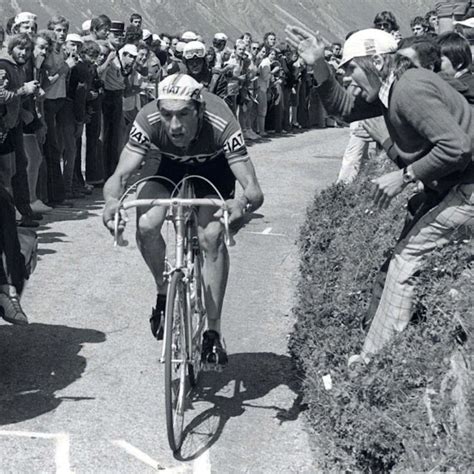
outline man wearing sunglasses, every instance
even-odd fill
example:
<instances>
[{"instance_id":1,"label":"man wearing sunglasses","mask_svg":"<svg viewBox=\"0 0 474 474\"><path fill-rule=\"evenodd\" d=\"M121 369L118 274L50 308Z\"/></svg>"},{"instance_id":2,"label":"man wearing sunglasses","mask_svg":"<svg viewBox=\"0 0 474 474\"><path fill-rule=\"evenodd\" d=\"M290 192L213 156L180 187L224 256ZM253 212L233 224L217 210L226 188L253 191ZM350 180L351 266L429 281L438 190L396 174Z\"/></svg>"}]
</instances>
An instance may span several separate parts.
<instances>
[{"instance_id":1,"label":"man wearing sunglasses","mask_svg":"<svg viewBox=\"0 0 474 474\"><path fill-rule=\"evenodd\" d=\"M209 90L212 93L222 98L225 98L227 94L227 80L224 73L221 71L211 71L206 59L206 49L204 44L199 41L193 41L186 44L183 51L183 62L186 68L186 73Z\"/></svg>"}]
</instances>

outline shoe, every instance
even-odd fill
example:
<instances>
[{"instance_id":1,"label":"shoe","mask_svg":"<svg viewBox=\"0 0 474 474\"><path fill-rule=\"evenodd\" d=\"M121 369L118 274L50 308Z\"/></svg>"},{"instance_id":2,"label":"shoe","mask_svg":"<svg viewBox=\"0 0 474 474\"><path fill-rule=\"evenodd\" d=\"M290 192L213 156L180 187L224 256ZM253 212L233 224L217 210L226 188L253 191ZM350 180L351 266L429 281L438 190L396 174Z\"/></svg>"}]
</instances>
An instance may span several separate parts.
<instances>
[{"instance_id":1,"label":"shoe","mask_svg":"<svg viewBox=\"0 0 474 474\"><path fill-rule=\"evenodd\" d=\"M53 208L48 206L39 199L30 204L33 211L34 212L42 213L46 213L51 211L54 209Z\"/></svg>"},{"instance_id":2,"label":"shoe","mask_svg":"<svg viewBox=\"0 0 474 474\"><path fill-rule=\"evenodd\" d=\"M248 128L247 133L251 140L257 140L261 137L253 130Z\"/></svg>"},{"instance_id":3,"label":"shoe","mask_svg":"<svg viewBox=\"0 0 474 474\"><path fill-rule=\"evenodd\" d=\"M21 307L18 295L6 294L3 290L0 294L0 316L6 321L12 324L21 325L28 325L28 319L26 315Z\"/></svg>"},{"instance_id":4,"label":"shoe","mask_svg":"<svg viewBox=\"0 0 474 474\"><path fill-rule=\"evenodd\" d=\"M154 337L158 340L163 340L164 332L164 319L166 307L166 295L157 294L157 298L156 307L152 309L152 314L149 320L150 324L151 331Z\"/></svg>"},{"instance_id":5,"label":"shoe","mask_svg":"<svg viewBox=\"0 0 474 474\"><path fill-rule=\"evenodd\" d=\"M20 220L17 220L17 225L20 227L31 228L35 228L39 227L40 224L29 216L22 216Z\"/></svg>"},{"instance_id":6,"label":"shoe","mask_svg":"<svg viewBox=\"0 0 474 474\"><path fill-rule=\"evenodd\" d=\"M43 219L43 215L41 213L37 212L31 211L31 213L27 213L29 214L25 215L33 220L39 221Z\"/></svg>"},{"instance_id":7,"label":"shoe","mask_svg":"<svg viewBox=\"0 0 474 474\"><path fill-rule=\"evenodd\" d=\"M222 367L226 366L228 362L228 357L226 352L220 340L220 336L218 332L213 330L208 330L204 332L203 337L201 357L201 361L203 365L217 366Z\"/></svg>"},{"instance_id":8,"label":"shoe","mask_svg":"<svg viewBox=\"0 0 474 474\"><path fill-rule=\"evenodd\" d=\"M261 132L257 135L259 135L259 138L266 138L270 135L269 134L265 132Z\"/></svg>"},{"instance_id":9,"label":"shoe","mask_svg":"<svg viewBox=\"0 0 474 474\"><path fill-rule=\"evenodd\" d=\"M249 141L254 140L248 130L244 130L243 132L243 136L245 140Z\"/></svg>"}]
</instances>

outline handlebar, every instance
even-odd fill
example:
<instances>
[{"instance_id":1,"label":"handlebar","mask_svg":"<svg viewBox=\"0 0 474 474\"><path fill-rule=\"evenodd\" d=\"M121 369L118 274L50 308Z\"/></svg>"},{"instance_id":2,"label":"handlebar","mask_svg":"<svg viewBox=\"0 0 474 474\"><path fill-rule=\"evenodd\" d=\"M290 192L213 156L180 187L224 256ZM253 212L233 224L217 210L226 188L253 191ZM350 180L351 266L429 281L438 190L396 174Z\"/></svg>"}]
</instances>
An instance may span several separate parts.
<instances>
[{"instance_id":1,"label":"handlebar","mask_svg":"<svg viewBox=\"0 0 474 474\"><path fill-rule=\"evenodd\" d=\"M200 207L217 207L223 209L223 220L225 236L225 242L227 246L232 246L236 244L230 234L229 227L229 211L226 202L220 199L208 198L158 198L156 199L137 199L122 203L115 213L114 224L114 246L123 245L122 235L118 231L118 226L120 218L120 209L126 210L131 208L150 207L156 206L167 207L191 207L195 206Z\"/></svg>"}]
</instances>

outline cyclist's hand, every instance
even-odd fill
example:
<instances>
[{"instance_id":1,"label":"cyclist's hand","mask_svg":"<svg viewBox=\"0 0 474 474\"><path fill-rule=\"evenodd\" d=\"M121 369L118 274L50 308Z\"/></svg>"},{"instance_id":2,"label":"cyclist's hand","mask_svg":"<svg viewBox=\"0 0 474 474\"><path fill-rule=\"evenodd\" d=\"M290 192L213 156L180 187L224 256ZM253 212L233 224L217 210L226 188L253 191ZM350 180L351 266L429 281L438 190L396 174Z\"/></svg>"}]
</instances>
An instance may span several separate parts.
<instances>
[{"instance_id":1,"label":"cyclist's hand","mask_svg":"<svg viewBox=\"0 0 474 474\"><path fill-rule=\"evenodd\" d=\"M226 201L227 207L229 214L229 225L235 222L240 220L243 216L245 212L241 201L237 199L230 199ZM223 210L219 209L214 215L214 217L219 218L220 222L224 224Z\"/></svg>"},{"instance_id":2,"label":"cyclist's hand","mask_svg":"<svg viewBox=\"0 0 474 474\"><path fill-rule=\"evenodd\" d=\"M105 205L103 213L103 222L106 228L113 234L115 230L115 216L118 206L119 206L118 201L111 201ZM121 209L119 214L119 218L118 229L120 235L123 232L128 221L128 217L125 210Z\"/></svg>"}]
</instances>

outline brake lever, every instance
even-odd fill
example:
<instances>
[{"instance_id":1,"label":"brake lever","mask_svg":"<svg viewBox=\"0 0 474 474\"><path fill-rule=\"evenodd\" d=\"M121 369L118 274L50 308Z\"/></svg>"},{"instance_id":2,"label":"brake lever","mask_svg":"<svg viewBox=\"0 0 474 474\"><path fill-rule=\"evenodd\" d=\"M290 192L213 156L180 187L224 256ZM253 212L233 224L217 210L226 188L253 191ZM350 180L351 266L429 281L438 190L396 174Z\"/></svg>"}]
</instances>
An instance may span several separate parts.
<instances>
[{"instance_id":1,"label":"brake lever","mask_svg":"<svg viewBox=\"0 0 474 474\"><path fill-rule=\"evenodd\" d=\"M123 237L123 233L119 233L119 228L120 212L119 208L118 208L115 213L114 218L114 247L123 247L128 245L128 241L126 241Z\"/></svg>"},{"instance_id":2,"label":"brake lever","mask_svg":"<svg viewBox=\"0 0 474 474\"><path fill-rule=\"evenodd\" d=\"M225 242L226 246L231 247L235 246L236 243L233 237L230 232L229 225L229 212L227 208L223 208L223 216L225 232Z\"/></svg>"}]
</instances>

